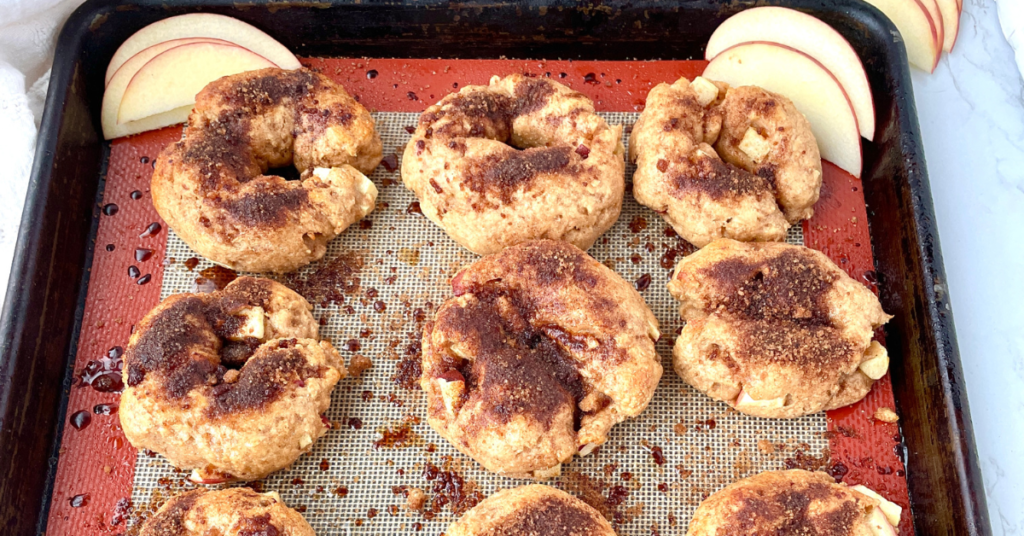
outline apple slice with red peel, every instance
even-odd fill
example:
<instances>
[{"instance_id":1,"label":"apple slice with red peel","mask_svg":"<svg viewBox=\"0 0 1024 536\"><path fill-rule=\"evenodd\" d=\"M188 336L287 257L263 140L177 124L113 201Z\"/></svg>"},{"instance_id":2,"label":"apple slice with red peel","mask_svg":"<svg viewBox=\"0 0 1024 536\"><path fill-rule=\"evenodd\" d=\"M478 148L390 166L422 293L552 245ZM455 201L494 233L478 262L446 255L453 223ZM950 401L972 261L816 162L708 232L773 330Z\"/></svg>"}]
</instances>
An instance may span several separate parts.
<instances>
[{"instance_id":1,"label":"apple slice with red peel","mask_svg":"<svg viewBox=\"0 0 1024 536\"><path fill-rule=\"evenodd\" d=\"M709 61L731 46L747 42L761 41L778 43L790 47L810 56L822 64L835 76L849 97L856 115L861 136L869 140L873 139L875 128L875 116L871 91L865 71L859 57L847 40L831 26L812 16L792 9L773 6L750 8L734 15L721 24L712 35L707 45L706 57Z\"/></svg>"},{"instance_id":2,"label":"apple slice with red peel","mask_svg":"<svg viewBox=\"0 0 1024 536\"><path fill-rule=\"evenodd\" d=\"M960 9L957 0L936 0L940 12L942 17L945 38L941 49L947 52L951 52L955 44L959 29L960 21Z\"/></svg>"},{"instance_id":3,"label":"apple slice with red peel","mask_svg":"<svg viewBox=\"0 0 1024 536\"><path fill-rule=\"evenodd\" d=\"M193 13L164 19L142 28L126 40L117 50L109 63L105 78L107 84L118 69L133 56L145 49L157 44L175 39L203 37L225 40L259 54L283 69L296 69L301 66L296 57L284 46L264 32L249 24L227 16L208 13Z\"/></svg>"},{"instance_id":4,"label":"apple slice with red peel","mask_svg":"<svg viewBox=\"0 0 1024 536\"><path fill-rule=\"evenodd\" d=\"M934 71L941 54L942 48L937 28L922 0L864 0L885 14L898 29L904 41L910 63L923 70L930 72Z\"/></svg>"},{"instance_id":5,"label":"apple slice with red peel","mask_svg":"<svg viewBox=\"0 0 1024 536\"><path fill-rule=\"evenodd\" d=\"M936 36L937 46L940 52L945 41L945 27L943 18L937 0L920 0L922 4L928 12L929 16L931 19L936 30Z\"/></svg>"},{"instance_id":6,"label":"apple slice with red peel","mask_svg":"<svg viewBox=\"0 0 1024 536\"><path fill-rule=\"evenodd\" d=\"M781 44L764 42L751 42L734 46L718 54L706 67L703 76L711 80L725 82L735 86L754 85L787 97L809 121L822 157L857 177L861 175L862 163L859 126L850 99L835 76L819 62L799 51Z\"/></svg>"},{"instance_id":7,"label":"apple slice with red peel","mask_svg":"<svg viewBox=\"0 0 1024 536\"><path fill-rule=\"evenodd\" d=\"M105 88L101 109L101 125L105 139L111 139L165 127L186 121L191 109L191 105L138 120L122 124L117 123L118 110L126 88L134 76L150 59L169 49L186 44L205 42L231 44L226 41L209 38L187 38L163 42L141 51L127 61L116 71Z\"/></svg>"},{"instance_id":8,"label":"apple slice with red peel","mask_svg":"<svg viewBox=\"0 0 1024 536\"><path fill-rule=\"evenodd\" d=\"M196 94L211 82L228 75L275 66L271 61L244 48L234 45L214 43L191 43L168 49L149 60L133 77L126 88L119 107L117 123L122 124L194 104Z\"/></svg>"}]
</instances>

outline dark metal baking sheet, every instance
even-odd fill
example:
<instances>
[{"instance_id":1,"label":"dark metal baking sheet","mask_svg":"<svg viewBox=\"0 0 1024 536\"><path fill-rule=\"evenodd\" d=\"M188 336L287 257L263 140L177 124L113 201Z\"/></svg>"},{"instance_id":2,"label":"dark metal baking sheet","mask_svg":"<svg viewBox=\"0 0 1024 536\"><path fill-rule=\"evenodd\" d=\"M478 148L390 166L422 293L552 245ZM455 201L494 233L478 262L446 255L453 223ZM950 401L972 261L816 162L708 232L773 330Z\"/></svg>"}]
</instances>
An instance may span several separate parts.
<instances>
[{"instance_id":1,"label":"dark metal baking sheet","mask_svg":"<svg viewBox=\"0 0 1024 536\"><path fill-rule=\"evenodd\" d=\"M83 306L107 145L100 136L99 113L105 67L117 46L137 29L167 16L197 11L224 13L269 30L299 56L333 56L483 58L677 59L700 58L711 31L729 15L752 5L783 5L807 11L838 29L861 55L874 93L878 127L874 143L865 142L863 181L883 306L897 316L885 329L893 361L892 376L907 452L907 474L916 529L920 534L988 534L989 527L948 297L940 291L945 279L905 51L893 25L877 10L857 0L720 1L700 0L578 3L558 0L513 2L373 1L269 3L239 4L224 0L190 0L169 5L155 0L134 1L90 0L73 14L60 35L27 199L0 328L0 524L5 534L43 533L66 395ZM456 17L457 11L470 9L472 17Z\"/></svg>"}]
</instances>

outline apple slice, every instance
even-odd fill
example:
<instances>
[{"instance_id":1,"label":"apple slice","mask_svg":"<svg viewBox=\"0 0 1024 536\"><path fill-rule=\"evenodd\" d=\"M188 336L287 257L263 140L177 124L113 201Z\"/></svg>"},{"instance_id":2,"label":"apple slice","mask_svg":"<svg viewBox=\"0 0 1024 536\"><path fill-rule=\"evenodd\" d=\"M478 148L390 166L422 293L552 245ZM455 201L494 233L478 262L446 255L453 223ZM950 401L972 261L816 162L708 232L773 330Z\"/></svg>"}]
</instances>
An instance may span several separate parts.
<instances>
[{"instance_id":1,"label":"apple slice","mask_svg":"<svg viewBox=\"0 0 1024 536\"><path fill-rule=\"evenodd\" d=\"M789 8L766 6L744 10L726 20L713 33L706 47L706 59L711 60L725 50L740 43L756 41L773 42L788 46L812 57L826 67L842 85L854 108L861 136L869 140L873 139L875 128L875 116L871 91L865 71L859 57L846 39L829 25L810 15Z\"/></svg>"},{"instance_id":2,"label":"apple slice","mask_svg":"<svg viewBox=\"0 0 1024 536\"><path fill-rule=\"evenodd\" d=\"M930 72L934 71L940 56L942 48L939 40L937 28L922 0L864 0L868 3L879 9L892 21L899 31L904 41L910 63L919 68Z\"/></svg>"},{"instance_id":3,"label":"apple slice","mask_svg":"<svg viewBox=\"0 0 1024 536\"><path fill-rule=\"evenodd\" d=\"M211 82L227 75L276 66L269 60L242 47L216 43L191 43L168 49L149 60L133 77L126 88L119 107L117 123L122 124L194 104L196 94Z\"/></svg>"},{"instance_id":4,"label":"apple slice","mask_svg":"<svg viewBox=\"0 0 1024 536\"><path fill-rule=\"evenodd\" d=\"M958 35L960 20L960 8L958 4L958 0L936 0L941 13L944 29L944 41L941 49L947 52L951 52Z\"/></svg>"},{"instance_id":5,"label":"apple slice","mask_svg":"<svg viewBox=\"0 0 1024 536\"><path fill-rule=\"evenodd\" d=\"M932 21L936 31L936 40L940 52L945 40L945 27L944 22L937 0L920 0L922 4L928 12L929 16Z\"/></svg>"},{"instance_id":6,"label":"apple slice","mask_svg":"<svg viewBox=\"0 0 1024 536\"><path fill-rule=\"evenodd\" d=\"M262 31L244 22L227 16L207 13L194 13L167 18L149 25L136 32L123 43L114 54L107 69L105 80L107 84L118 69L132 57L141 51L159 43L176 39L200 37L222 39L238 45L264 57L283 69L298 69L301 65L294 55L284 46Z\"/></svg>"},{"instance_id":7,"label":"apple slice","mask_svg":"<svg viewBox=\"0 0 1024 536\"><path fill-rule=\"evenodd\" d=\"M736 45L718 54L705 68L703 76L712 80L725 82L735 86L750 85L758 86L789 98L810 123L822 157L859 178L862 168L860 135L856 116L849 98L834 75L820 63L804 53L787 46L775 43L753 42Z\"/></svg>"},{"instance_id":8,"label":"apple slice","mask_svg":"<svg viewBox=\"0 0 1024 536\"><path fill-rule=\"evenodd\" d=\"M173 125L178 125L187 122L193 106L189 105L176 109L150 116L136 121L132 121L120 124L116 124L116 107L114 110L114 122L112 127L108 128L105 125L103 129L104 135L104 139L108 140L121 137L159 129Z\"/></svg>"},{"instance_id":9,"label":"apple slice","mask_svg":"<svg viewBox=\"0 0 1024 536\"><path fill-rule=\"evenodd\" d=\"M163 42L141 51L127 61L116 71L105 89L101 109L101 124L105 139L111 139L184 122L191 110L190 106L141 120L121 124L117 123L118 110L126 88L139 69L155 56L171 48L191 43L208 42L231 44L226 41L208 38L187 38Z\"/></svg>"}]
</instances>

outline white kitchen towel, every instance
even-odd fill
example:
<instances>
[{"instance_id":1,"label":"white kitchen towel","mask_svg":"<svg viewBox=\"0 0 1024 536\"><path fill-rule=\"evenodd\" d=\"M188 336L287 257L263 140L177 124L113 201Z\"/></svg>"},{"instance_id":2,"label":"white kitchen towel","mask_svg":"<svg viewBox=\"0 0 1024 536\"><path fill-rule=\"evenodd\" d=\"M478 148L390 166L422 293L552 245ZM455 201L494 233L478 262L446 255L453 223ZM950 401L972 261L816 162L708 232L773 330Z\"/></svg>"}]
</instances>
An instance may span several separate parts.
<instances>
[{"instance_id":1,"label":"white kitchen towel","mask_svg":"<svg viewBox=\"0 0 1024 536\"><path fill-rule=\"evenodd\" d=\"M1018 73L1024 76L1024 0L997 0L998 14L1002 31L1006 39L1014 50Z\"/></svg>"},{"instance_id":2,"label":"white kitchen towel","mask_svg":"<svg viewBox=\"0 0 1024 536\"><path fill-rule=\"evenodd\" d=\"M0 0L0 305L4 299L33 158L37 130L42 113L57 36L64 22L82 0Z\"/></svg>"}]
</instances>

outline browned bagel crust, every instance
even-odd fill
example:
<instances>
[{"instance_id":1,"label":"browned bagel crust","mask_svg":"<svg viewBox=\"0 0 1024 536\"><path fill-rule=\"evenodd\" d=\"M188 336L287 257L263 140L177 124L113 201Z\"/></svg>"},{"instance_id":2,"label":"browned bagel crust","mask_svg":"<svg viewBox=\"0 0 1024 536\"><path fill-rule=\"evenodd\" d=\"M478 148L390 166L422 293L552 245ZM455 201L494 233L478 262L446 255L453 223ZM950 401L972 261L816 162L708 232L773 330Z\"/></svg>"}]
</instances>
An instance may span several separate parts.
<instances>
[{"instance_id":1,"label":"browned bagel crust","mask_svg":"<svg viewBox=\"0 0 1024 536\"><path fill-rule=\"evenodd\" d=\"M450 525L446 532L447 536L616 536L607 520L596 510L579 499L553 487L535 484L500 491L487 498Z\"/></svg>"},{"instance_id":2,"label":"browned bagel crust","mask_svg":"<svg viewBox=\"0 0 1024 536\"><path fill-rule=\"evenodd\" d=\"M439 433L490 471L540 478L557 474L559 464L604 442L612 425L639 414L648 404L663 371L653 345L659 336L656 319L635 289L617 274L568 243L544 240L524 243L478 261L461 271L452 282L455 296L444 303L424 330L422 386L428 396L428 421Z\"/></svg>"},{"instance_id":3,"label":"browned bagel crust","mask_svg":"<svg viewBox=\"0 0 1024 536\"><path fill-rule=\"evenodd\" d=\"M874 536L869 523L869 513L879 505L878 501L842 484L837 484L827 473L793 470L764 472L738 481L713 494L698 507L689 525L687 536L739 536L762 535L785 536Z\"/></svg>"},{"instance_id":4,"label":"browned bagel crust","mask_svg":"<svg viewBox=\"0 0 1024 536\"><path fill-rule=\"evenodd\" d=\"M315 536L314 531L299 513L284 504L276 492L260 493L244 487L212 491L199 489L179 494L166 501L155 514L146 520L140 531L140 536L207 536L214 534L221 536Z\"/></svg>"},{"instance_id":5,"label":"browned bagel crust","mask_svg":"<svg viewBox=\"0 0 1024 536\"><path fill-rule=\"evenodd\" d=\"M819 152L808 122L787 98L753 86L734 87L700 78L692 82L682 78L672 84L659 84L648 94L645 110L634 126L630 139L629 158L638 165L634 178L634 194L638 201L662 215L679 235L700 248L720 236L747 241L782 241L789 226L812 215L821 184L821 166Z\"/></svg>"},{"instance_id":6,"label":"browned bagel crust","mask_svg":"<svg viewBox=\"0 0 1024 536\"><path fill-rule=\"evenodd\" d=\"M875 295L832 263L824 254L804 247L780 243L744 243L722 238L680 261L668 286L672 295L681 301L681 314L687 322L673 350L675 371L688 383L712 397L726 402L740 411L764 417L791 418L851 404L867 395L874 382L857 368L864 361L875 329L889 320ZM742 391L757 401L776 400L783 403L774 407L737 406L737 398Z\"/></svg>"},{"instance_id":7,"label":"browned bagel crust","mask_svg":"<svg viewBox=\"0 0 1024 536\"><path fill-rule=\"evenodd\" d=\"M475 253L490 254L523 241L543 238L565 240L585 250L619 218L624 188L624 149L621 143L621 126L610 127L595 113L592 102L583 95L547 78L532 78L517 74L501 78L494 76L488 86L466 86L425 110L405 151L402 164L402 181L419 197L423 214L445 230L452 238Z\"/></svg>"},{"instance_id":8,"label":"browned bagel crust","mask_svg":"<svg viewBox=\"0 0 1024 536\"><path fill-rule=\"evenodd\" d=\"M317 342L317 324L310 313L311 307L300 295L271 280L241 277L219 292L195 295L181 294L169 297L140 320L126 350L123 377L126 386L118 413L125 434L133 446L161 453L179 468L197 470L202 478L252 480L292 464L327 429L319 415L329 407L331 390L347 371L339 355L329 342ZM244 329L258 322L262 332L250 336Z\"/></svg>"},{"instance_id":9,"label":"browned bagel crust","mask_svg":"<svg viewBox=\"0 0 1024 536\"><path fill-rule=\"evenodd\" d=\"M273 68L236 74L214 81L200 92L181 141L168 145L156 160L151 184L154 206L171 228L196 251L215 262L235 269L254 272L291 271L323 256L328 241L372 210L377 191L365 176L381 161L382 146L370 114L339 85L319 73L304 69L291 71ZM263 175L269 168L293 164L303 174L300 181L287 181L280 177ZM325 172L313 174L314 168L325 168Z\"/></svg>"}]
</instances>

